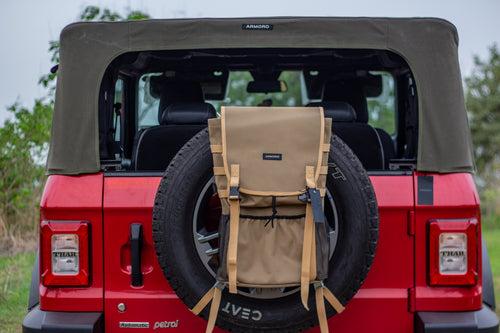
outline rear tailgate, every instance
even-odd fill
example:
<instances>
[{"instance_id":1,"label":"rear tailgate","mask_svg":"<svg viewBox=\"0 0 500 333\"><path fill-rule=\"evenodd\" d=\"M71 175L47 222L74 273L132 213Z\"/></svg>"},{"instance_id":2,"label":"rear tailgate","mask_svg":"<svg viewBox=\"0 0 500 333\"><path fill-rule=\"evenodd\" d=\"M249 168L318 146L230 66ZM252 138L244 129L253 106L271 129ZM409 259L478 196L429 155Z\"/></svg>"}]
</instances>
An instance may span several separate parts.
<instances>
[{"instance_id":1,"label":"rear tailgate","mask_svg":"<svg viewBox=\"0 0 500 333\"><path fill-rule=\"evenodd\" d=\"M151 221L152 208L160 177L106 176L104 180L104 296L105 322L106 332L118 332L120 327L127 328L127 332L145 332L145 325L152 329L168 329L180 332L193 332L204 331L205 321L191 314L170 288L157 262L152 240ZM414 198L413 179L412 175L377 176L370 176L376 192L380 215L380 236L375 261L364 285L347 307L345 312L330 320L330 326L337 332L372 331L377 328L381 332L411 332L413 328L413 317L408 300L409 291L414 287L414 245L413 226ZM143 241L142 262L143 286L133 287L131 283L131 261L130 226L134 223L141 223L143 228ZM118 306L122 302L126 311L120 311ZM227 306L222 299L221 309Z\"/></svg>"}]
</instances>

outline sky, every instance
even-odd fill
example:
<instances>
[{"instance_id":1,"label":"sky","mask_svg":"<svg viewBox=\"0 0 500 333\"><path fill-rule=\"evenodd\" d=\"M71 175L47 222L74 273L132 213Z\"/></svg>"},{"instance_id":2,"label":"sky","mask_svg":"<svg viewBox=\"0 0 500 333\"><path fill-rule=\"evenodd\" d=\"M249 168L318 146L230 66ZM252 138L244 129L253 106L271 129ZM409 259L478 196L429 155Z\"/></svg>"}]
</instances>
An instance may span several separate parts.
<instances>
[{"instance_id":1,"label":"sky","mask_svg":"<svg viewBox=\"0 0 500 333\"><path fill-rule=\"evenodd\" d=\"M68 24L77 20L79 14L86 5L95 5L122 12L128 8L141 10L148 13L155 18L192 17L247 17L270 16L338 16L401 17L437 17L447 19L457 26L460 38L459 57L463 76L469 75L473 67L473 55L487 57L488 47L495 42L500 45L500 0L381 0L377 1L369 0L310 0L304 1L290 0L286 1L254 0L248 1L226 0L135 0L43 0L0 0L0 99L0 124L9 116L5 108L15 102L31 107L35 98L43 96L45 92L38 84L38 78L49 71L51 64L47 50L49 41L57 39L62 28Z\"/></svg>"}]
</instances>

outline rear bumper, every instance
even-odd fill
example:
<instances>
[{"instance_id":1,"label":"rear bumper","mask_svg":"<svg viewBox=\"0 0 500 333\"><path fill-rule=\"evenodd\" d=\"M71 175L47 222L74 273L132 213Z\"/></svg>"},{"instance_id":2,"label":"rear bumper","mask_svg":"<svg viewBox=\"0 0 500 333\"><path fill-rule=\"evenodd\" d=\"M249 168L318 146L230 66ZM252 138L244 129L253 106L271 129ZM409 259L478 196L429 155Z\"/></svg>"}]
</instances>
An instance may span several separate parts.
<instances>
[{"instance_id":1,"label":"rear bumper","mask_svg":"<svg viewBox=\"0 0 500 333\"><path fill-rule=\"evenodd\" d=\"M415 333L498 333L499 323L497 316L488 306L484 306L481 310L469 312L422 312L415 314L416 326ZM64 332L69 333L73 332L84 333L104 333L103 324L102 313L49 312L43 311L37 306L30 311L23 320L23 333L60 333Z\"/></svg>"},{"instance_id":2,"label":"rear bumper","mask_svg":"<svg viewBox=\"0 0 500 333\"><path fill-rule=\"evenodd\" d=\"M52 312L40 310L38 306L35 306L25 317L22 325L23 329L23 333L103 333L104 331L103 326L102 313L78 312Z\"/></svg>"},{"instance_id":3,"label":"rear bumper","mask_svg":"<svg viewBox=\"0 0 500 333\"><path fill-rule=\"evenodd\" d=\"M499 322L498 318L491 308L486 305L485 304L481 310L468 312L423 312L417 313L415 318L416 324L416 328L415 333L498 333L499 329Z\"/></svg>"}]
</instances>

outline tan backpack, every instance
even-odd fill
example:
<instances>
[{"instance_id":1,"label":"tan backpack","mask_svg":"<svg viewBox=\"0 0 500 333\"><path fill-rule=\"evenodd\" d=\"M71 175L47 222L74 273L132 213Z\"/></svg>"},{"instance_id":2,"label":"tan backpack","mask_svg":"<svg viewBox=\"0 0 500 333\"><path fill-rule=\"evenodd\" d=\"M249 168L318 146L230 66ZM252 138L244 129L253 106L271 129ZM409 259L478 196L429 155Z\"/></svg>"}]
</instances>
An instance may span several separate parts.
<instances>
[{"instance_id":1,"label":"tan backpack","mask_svg":"<svg viewBox=\"0 0 500 333\"><path fill-rule=\"evenodd\" d=\"M220 266L217 273L217 284L207 292L191 311L197 315L212 301L206 333L213 330L220 303L222 289L227 285L230 293L237 293L237 287L264 288L276 288L300 286L302 303L307 310L310 284L314 284L317 311L321 332L328 332L324 299L326 299L339 314L345 308L321 282L328 277L329 245L326 220L323 211L331 132L331 119L325 119L322 107L222 107L221 119L209 119L209 134L214 167L215 180L222 205L222 216L219 228L220 240Z\"/></svg>"}]
</instances>

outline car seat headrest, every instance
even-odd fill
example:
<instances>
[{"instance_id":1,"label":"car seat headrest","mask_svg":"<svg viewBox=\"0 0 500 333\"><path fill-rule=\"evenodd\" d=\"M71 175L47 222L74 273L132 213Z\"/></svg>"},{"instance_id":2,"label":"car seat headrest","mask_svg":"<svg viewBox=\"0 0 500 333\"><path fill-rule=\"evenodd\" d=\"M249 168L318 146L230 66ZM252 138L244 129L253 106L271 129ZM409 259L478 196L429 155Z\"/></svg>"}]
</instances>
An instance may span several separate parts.
<instances>
[{"instance_id":1,"label":"car seat headrest","mask_svg":"<svg viewBox=\"0 0 500 333\"><path fill-rule=\"evenodd\" d=\"M150 92L151 96L158 98L165 103L169 104L177 102L200 102L204 101L203 91L199 82L184 80L177 80L160 76L151 77L150 82Z\"/></svg>"},{"instance_id":2,"label":"car seat headrest","mask_svg":"<svg viewBox=\"0 0 500 333\"><path fill-rule=\"evenodd\" d=\"M188 103L195 102L204 103L204 97L200 82L182 80L176 80L162 76L158 76L156 77L151 77L150 82L150 92L151 96L160 99L158 114L158 119L160 123L164 110L170 105L174 103Z\"/></svg>"},{"instance_id":3,"label":"car seat headrest","mask_svg":"<svg viewBox=\"0 0 500 333\"><path fill-rule=\"evenodd\" d=\"M343 102L324 102L320 104L324 109L324 116L332 119L333 122L356 122L356 112L350 104Z\"/></svg>"},{"instance_id":4,"label":"car seat headrest","mask_svg":"<svg viewBox=\"0 0 500 333\"><path fill-rule=\"evenodd\" d=\"M169 105L164 111L161 118L161 125L194 125L207 124L209 118L216 118L216 113L215 109L211 104L207 103L189 103L174 103Z\"/></svg>"},{"instance_id":5,"label":"car seat headrest","mask_svg":"<svg viewBox=\"0 0 500 333\"><path fill-rule=\"evenodd\" d=\"M339 101L348 103L354 108L356 115L356 121L362 123L368 123L368 112L366 96L365 92L361 83L353 79L354 80L338 80L325 83L323 88L322 101L325 102Z\"/></svg>"}]
</instances>

